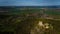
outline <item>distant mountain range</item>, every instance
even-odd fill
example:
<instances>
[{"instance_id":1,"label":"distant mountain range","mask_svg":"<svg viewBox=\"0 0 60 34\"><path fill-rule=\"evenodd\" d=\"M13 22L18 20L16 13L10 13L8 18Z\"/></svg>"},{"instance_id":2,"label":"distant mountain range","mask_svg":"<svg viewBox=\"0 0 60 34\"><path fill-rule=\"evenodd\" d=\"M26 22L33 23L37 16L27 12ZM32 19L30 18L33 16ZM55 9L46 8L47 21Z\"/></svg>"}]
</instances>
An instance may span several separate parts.
<instances>
[{"instance_id":1,"label":"distant mountain range","mask_svg":"<svg viewBox=\"0 0 60 34\"><path fill-rule=\"evenodd\" d=\"M60 5L56 6L0 6L0 8L60 8Z\"/></svg>"}]
</instances>

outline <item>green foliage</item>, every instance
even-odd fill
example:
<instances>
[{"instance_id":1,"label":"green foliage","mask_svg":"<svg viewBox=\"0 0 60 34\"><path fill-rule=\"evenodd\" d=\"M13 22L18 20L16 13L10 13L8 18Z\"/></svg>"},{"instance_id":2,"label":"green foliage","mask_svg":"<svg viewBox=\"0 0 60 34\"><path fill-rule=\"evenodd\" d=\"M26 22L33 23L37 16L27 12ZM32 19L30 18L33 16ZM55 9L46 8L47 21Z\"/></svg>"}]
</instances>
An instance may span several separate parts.
<instances>
[{"instance_id":1,"label":"green foliage","mask_svg":"<svg viewBox=\"0 0 60 34\"><path fill-rule=\"evenodd\" d=\"M23 17L23 18L19 15L6 15L4 16L3 14L3 18L0 18L0 31L14 31L21 33L25 32L24 33L30 32L31 29L35 27L38 23L39 21L43 21L45 23L49 23L53 25L55 30L55 32L56 30L58 34L60 31L60 26L59 28L60 24L60 19L59 21L57 20L52 20L48 19L50 20L46 19L39 18L33 17ZM21 31L22 32L20 32L20 31Z\"/></svg>"}]
</instances>

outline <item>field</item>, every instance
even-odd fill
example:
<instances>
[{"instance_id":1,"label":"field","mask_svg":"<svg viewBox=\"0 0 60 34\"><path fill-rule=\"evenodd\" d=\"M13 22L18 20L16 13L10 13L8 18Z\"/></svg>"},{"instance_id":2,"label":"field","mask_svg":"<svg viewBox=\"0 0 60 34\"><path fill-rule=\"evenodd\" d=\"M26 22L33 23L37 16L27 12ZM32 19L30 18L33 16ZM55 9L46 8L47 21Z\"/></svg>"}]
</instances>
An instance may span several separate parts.
<instances>
[{"instance_id":1,"label":"field","mask_svg":"<svg viewBox=\"0 0 60 34\"><path fill-rule=\"evenodd\" d=\"M46 30L44 29L43 34L60 34L60 27L59 26L60 26L60 9L59 8L6 8L6 9L4 8L4 9L2 9L0 8L0 32L6 32L6 34L8 34L9 31L11 33L13 34L14 33L14 34L30 34L30 33L32 29L35 29L36 26L37 26L38 23L39 23L39 21L42 21L43 22L43 26L45 23L48 23L49 25L48 26L50 27L50 24L52 27L48 29L48 32L46 32ZM43 29L39 30L42 31ZM2 13L1 11L3 11ZM40 32L39 34L41 34ZM12 32L14 32L12 33ZM31 33L31 34L33 34ZM41 27L40 27L41 28ZM53 28L52 28L53 27Z\"/></svg>"}]
</instances>

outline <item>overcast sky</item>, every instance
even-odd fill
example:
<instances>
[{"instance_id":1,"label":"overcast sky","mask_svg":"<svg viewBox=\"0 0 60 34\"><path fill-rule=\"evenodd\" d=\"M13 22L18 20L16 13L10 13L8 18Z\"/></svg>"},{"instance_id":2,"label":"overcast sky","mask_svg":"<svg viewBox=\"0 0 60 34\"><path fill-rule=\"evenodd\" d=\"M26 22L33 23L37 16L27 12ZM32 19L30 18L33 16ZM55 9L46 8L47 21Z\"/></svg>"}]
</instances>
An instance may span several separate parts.
<instances>
[{"instance_id":1,"label":"overcast sky","mask_svg":"<svg viewBox=\"0 0 60 34\"><path fill-rule=\"evenodd\" d=\"M60 0L0 0L0 6L47 6L50 5L48 6L53 5L60 5Z\"/></svg>"}]
</instances>

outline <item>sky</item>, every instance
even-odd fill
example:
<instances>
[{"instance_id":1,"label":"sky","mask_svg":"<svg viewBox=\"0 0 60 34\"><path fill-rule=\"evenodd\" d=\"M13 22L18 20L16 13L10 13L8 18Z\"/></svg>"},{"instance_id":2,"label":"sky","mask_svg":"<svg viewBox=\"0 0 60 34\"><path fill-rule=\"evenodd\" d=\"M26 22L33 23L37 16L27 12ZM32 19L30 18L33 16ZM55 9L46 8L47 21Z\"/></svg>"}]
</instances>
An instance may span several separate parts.
<instances>
[{"instance_id":1,"label":"sky","mask_svg":"<svg viewBox=\"0 0 60 34\"><path fill-rule=\"evenodd\" d=\"M56 5L60 5L60 0L0 0L0 6L45 6Z\"/></svg>"}]
</instances>

